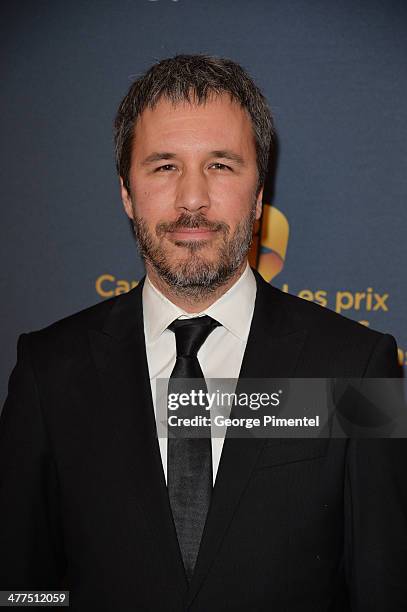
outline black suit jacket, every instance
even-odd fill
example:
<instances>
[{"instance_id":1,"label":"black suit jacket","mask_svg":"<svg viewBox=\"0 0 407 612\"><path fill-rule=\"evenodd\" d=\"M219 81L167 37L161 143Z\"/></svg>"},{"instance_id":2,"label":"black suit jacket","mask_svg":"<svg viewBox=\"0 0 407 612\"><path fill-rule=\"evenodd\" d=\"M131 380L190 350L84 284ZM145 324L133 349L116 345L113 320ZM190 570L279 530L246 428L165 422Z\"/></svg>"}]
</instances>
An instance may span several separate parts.
<instances>
[{"instance_id":1,"label":"black suit jacket","mask_svg":"<svg viewBox=\"0 0 407 612\"><path fill-rule=\"evenodd\" d=\"M38 332L21 335L18 345L18 361L10 380L9 393L0 422L0 589L70 589L72 611L255 611L292 612L407 611L407 545L406 440L236 439L226 438L192 585L187 585L172 519L157 439L145 349L140 285L127 294L105 301ZM258 288L253 319L240 377L390 377L399 375L394 338L370 330L318 306L283 293L264 282L256 272Z\"/></svg>"}]
</instances>

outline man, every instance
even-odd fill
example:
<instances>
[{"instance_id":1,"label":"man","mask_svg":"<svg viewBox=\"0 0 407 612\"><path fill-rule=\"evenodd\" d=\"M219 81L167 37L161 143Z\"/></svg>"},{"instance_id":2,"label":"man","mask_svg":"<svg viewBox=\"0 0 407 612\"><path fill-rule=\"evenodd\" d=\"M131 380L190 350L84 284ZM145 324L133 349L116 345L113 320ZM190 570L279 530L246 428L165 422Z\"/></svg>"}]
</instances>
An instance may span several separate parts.
<instances>
[{"instance_id":1,"label":"man","mask_svg":"<svg viewBox=\"0 0 407 612\"><path fill-rule=\"evenodd\" d=\"M406 447L403 440L285 439L206 439L192 440L156 439L156 382L158 378L212 378L341 377L396 377L398 372L394 338L370 330L322 308L276 290L246 265L254 220L261 216L262 196L273 129L265 98L240 66L230 61L203 56L178 56L158 63L132 85L116 117L116 154L124 209L133 223L146 267L146 277L135 289L19 339L17 365L13 373L0 427L0 588L5 589L70 589L72 610L227 611L403 611L407 609L407 500L405 480Z\"/></svg>"}]
</instances>

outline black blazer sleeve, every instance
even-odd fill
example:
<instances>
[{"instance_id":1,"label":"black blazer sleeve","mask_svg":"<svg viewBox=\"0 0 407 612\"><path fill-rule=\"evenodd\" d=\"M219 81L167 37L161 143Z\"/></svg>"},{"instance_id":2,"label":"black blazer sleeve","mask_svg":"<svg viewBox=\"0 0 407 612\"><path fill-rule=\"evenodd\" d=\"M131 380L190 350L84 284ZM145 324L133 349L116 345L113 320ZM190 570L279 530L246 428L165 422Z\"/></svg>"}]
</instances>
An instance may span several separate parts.
<instances>
[{"instance_id":1,"label":"black blazer sleeve","mask_svg":"<svg viewBox=\"0 0 407 612\"><path fill-rule=\"evenodd\" d=\"M345 490L345 555L352 612L382 612L386 610L400 612L407 610L407 439L350 439L348 445ZM399 377L396 345L393 337L386 335L381 337L371 355L365 371L365 377Z\"/></svg>"},{"instance_id":2,"label":"black blazer sleeve","mask_svg":"<svg viewBox=\"0 0 407 612\"><path fill-rule=\"evenodd\" d=\"M0 417L0 590L15 589L53 589L59 586L65 568L60 520L57 471L42 414L39 394L29 348L30 336L24 334L19 338L17 363L10 378L8 396Z\"/></svg>"}]
</instances>

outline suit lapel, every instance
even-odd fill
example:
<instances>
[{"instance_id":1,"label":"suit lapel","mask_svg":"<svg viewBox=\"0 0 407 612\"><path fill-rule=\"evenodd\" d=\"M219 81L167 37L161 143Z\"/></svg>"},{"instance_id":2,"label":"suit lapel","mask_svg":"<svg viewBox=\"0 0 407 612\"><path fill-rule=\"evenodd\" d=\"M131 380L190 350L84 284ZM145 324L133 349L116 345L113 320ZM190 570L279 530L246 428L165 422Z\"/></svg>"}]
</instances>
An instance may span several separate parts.
<instances>
[{"instance_id":1,"label":"suit lapel","mask_svg":"<svg viewBox=\"0 0 407 612\"><path fill-rule=\"evenodd\" d=\"M118 452L122 460L119 468L129 474L137 501L155 539L155 547L165 566L163 574L169 584L179 585L180 602L187 585L172 517L161 459L156 429L145 345L142 311L142 281L138 286L115 302L105 322L102 330L88 330L93 358L98 372L105 401L101 407L101 426L112 428L111 435L119 439Z\"/></svg>"},{"instance_id":2,"label":"suit lapel","mask_svg":"<svg viewBox=\"0 0 407 612\"><path fill-rule=\"evenodd\" d=\"M306 336L306 331L295 325L295 316L291 316L281 302L279 291L266 283L255 270L257 289L254 313L239 378L280 378L293 376ZM261 439L233 439L227 434L225 439L220 463L215 483L214 491L197 562L189 593L188 603L192 602L208 573L245 488L249 480L256 461L265 441Z\"/></svg>"}]
</instances>

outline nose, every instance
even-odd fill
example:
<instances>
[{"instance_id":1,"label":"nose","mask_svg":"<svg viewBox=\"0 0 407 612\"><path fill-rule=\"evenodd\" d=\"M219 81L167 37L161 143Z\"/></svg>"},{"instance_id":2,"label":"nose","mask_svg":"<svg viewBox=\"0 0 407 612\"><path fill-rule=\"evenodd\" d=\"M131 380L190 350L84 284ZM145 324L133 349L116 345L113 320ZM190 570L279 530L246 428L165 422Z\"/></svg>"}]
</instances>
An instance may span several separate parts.
<instances>
[{"instance_id":1,"label":"nose","mask_svg":"<svg viewBox=\"0 0 407 612\"><path fill-rule=\"evenodd\" d=\"M192 212L202 211L210 207L210 200L206 178L203 172L197 169L195 170L188 170L179 178L177 186L177 192L175 205L178 210Z\"/></svg>"}]
</instances>

